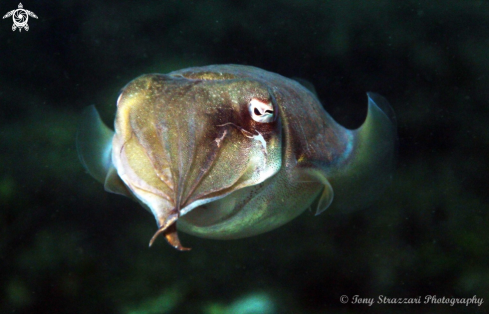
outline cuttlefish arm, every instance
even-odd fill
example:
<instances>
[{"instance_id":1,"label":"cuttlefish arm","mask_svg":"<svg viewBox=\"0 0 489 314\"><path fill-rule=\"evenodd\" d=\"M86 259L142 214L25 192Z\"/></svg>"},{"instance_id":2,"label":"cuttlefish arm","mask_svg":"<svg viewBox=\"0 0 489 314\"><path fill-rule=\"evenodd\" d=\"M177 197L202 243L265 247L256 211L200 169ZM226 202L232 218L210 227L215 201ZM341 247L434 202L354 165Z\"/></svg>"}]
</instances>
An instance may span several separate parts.
<instances>
[{"instance_id":1,"label":"cuttlefish arm","mask_svg":"<svg viewBox=\"0 0 489 314\"><path fill-rule=\"evenodd\" d=\"M85 169L98 181L104 184L106 191L130 197L136 199L128 189L118 175L116 170L112 162L112 145L114 132L104 124L94 104L84 109L79 124L76 143L78 155L81 162ZM153 244L158 235L163 234L170 245L179 250L184 251L189 249L182 246L179 240L175 223L179 214L176 210L173 214L158 222L159 228L150 241L149 246Z\"/></svg>"},{"instance_id":2,"label":"cuttlefish arm","mask_svg":"<svg viewBox=\"0 0 489 314\"><path fill-rule=\"evenodd\" d=\"M175 209L169 216L159 220L158 221L159 228L158 229L150 240L149 245L151 247L156 239L160 234L163 234L168 243L176 249L182 251L187 251L191 248L183 247L179 239L177 230L176 223L179 217L179 212Z\"/></svg>"}]
</instances>

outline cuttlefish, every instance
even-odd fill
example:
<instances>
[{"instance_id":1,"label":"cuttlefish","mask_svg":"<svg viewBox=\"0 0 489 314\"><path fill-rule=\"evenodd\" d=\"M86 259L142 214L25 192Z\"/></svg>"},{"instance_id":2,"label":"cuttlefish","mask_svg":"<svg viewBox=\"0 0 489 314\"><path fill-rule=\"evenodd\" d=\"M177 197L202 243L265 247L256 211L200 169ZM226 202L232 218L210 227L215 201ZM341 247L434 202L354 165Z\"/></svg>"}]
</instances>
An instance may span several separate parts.
<instances>
[{"instance_id":1,"label":"cuttlefish","mask_svg":"<svg viewBox=\"0 0 489 314\"><path fill-rule=\"evenodd\" d=\"M115 121L115 132L104 125L94 105L89 107L83 113L77 139L77 149L82 164L93 177L104 184L107 191L124 195L137 201L154 215L159 228L149 243L162 233L170 245L179 250L187 250L179 241L177 229L196 236L218 239L231 239L247 237L270 231L292 220L313 205L317 216L333 203L334 207L347 211L360 207L377 197L391 177L396 143L395 114L384 97L368 92L368 112L365 122L358 129L350 130L339 125L323 108L314 92L297 81L255 67L236 65L211 65L180 70L165 74L145 74L128 83L122 90L118 99Z\"/></svg>"}]
</instances>

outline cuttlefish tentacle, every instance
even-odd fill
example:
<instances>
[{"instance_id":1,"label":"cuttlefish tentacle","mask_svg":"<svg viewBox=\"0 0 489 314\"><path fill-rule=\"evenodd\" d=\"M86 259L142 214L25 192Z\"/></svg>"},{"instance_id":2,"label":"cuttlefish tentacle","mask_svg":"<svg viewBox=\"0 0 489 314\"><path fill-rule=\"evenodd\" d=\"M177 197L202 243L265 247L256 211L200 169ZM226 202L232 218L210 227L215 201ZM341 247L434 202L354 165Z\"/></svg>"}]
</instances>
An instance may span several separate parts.
<instances>
[{"instance_id":1,"label":"cuttlefish tentacle","mask_svg":"<svg viewBox=\"0 0 489 314\"><path fill-rule=\"evenodd\" d=\"M149 243L149 247L151 247L158 236L163 233L168 243L172 246L178 250L183 251L187 251L191 249L189 248L183 247L180 242L178 235L176 226L176 222L179 217L179 210L175 208L172 211L170 215L164 218L160 216L158 223L160 227L156 232L151 239Z\"/></svg>"}]
</instances>

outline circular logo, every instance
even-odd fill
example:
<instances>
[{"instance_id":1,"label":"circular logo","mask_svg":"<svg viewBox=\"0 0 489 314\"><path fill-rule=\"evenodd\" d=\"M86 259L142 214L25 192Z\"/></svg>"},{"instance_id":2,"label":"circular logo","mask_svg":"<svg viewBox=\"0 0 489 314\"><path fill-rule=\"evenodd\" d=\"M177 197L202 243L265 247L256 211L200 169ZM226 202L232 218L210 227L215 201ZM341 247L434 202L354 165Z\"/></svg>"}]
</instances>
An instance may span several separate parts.
<instances>
[{"instance_id":1,"label":"circular logo","mask_svg":"<svg viewBox=\"0 0 489 314\"><path fill-rule=\"evenodd\" d=\"M24 9L17 9L13 15L13 21L16 26L20 28L24 27L27 23L28 19L28 16Z\"/></svg>"}]
</instances>

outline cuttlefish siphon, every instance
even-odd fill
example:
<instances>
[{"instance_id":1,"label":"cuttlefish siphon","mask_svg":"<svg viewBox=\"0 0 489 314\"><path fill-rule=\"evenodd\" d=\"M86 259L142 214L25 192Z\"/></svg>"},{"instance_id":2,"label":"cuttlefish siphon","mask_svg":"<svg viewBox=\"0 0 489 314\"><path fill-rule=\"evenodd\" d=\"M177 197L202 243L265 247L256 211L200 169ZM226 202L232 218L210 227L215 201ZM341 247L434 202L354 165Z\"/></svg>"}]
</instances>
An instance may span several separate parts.
<instances>
[{"instance_id":1,"label":"cuttlefish siphon","mask_svg":"<svg viewBox=\"0 0 489 314\"><path fill-rule=\"evenodd\" d=\"M118 98L114 132L104 125L93 105L84 110L77 138L77 148L82 164L93 177L104 184L107 191L124 195L136 200L155 216L158 228L150 243L161 233L176 250L187 250L179 241L177 229L196 236L218 239L231 239L248 237L272 230L290 221L313 204L318 215L331 205L346 211L359 207L377 197L392 175L397 134L393 110L382 96L368 92L368 112L365 122L358 129L349 130L336 123L323 108L314 92L296 81L255 67L236 65L211 65L180 70L165 74L148 74L140 76L126 85Z\"/></svg>"}]
</instances>

